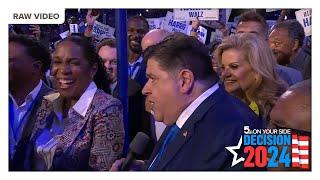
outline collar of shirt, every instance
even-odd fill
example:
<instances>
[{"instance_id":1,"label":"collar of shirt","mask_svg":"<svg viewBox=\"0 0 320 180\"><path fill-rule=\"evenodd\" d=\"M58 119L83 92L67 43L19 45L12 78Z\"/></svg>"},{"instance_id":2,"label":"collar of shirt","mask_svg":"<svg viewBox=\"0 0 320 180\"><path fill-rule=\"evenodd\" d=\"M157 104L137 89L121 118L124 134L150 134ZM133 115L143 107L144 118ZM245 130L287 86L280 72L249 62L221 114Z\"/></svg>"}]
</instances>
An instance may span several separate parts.
<instances>
[{"instance_id":1,"label":"collar of shirt","mask_svg":"<svg viewBox=\"0 0 320 180\"><path fill-rule=\"evenodd\" d=\"M110 87L111 93L112 95L114 92L115 88L117 84L117 81L113 82L115 83L111 83L109 87Z\"/></svg>"},{"instance_id":2,"label":"collar of shirt","mask_svg":"<svg viewBox=\"0 0 320 180\"><path fill-rule=\"evenodd\" d=\"M181 113L176 122L177 126L181 129L183 125L184 125L187 120L200 105L203 101L216 91L219 87L218 83L215 84L203 93L197 98Z\"/></svg>"},{"instance_id":3,"label":"collar of shirt","mask_svg":"<svg viewBox=\"0 0 320 180\"><path fill-rule=\"evenodd\" d=\"M85 117L87 111L90 105L97 90L97 87L95 83L93 82L92 81L85 91L81 96L74 106L71 108L70 107L68 114L70 118L70 116L71 110L72 109L78 113L82 116ZM43 97L53 103L53 108L56 114L59 118L60 119L62 119L62 103L63 101L58 92Z\"/></svg>"},{"instance_id":4,"label":"collar of shirt","mask_svg":"<svg viewBox=\"0 0 320 180\"><path fill-rule=\"evenodd\" d=\"M32 102L37 96L41 88L43 82L44 81L40 80L36 87L25 97L25 100L22 105L18 106L15 100L11 94L9 93L10 98L13 100L14 105L16 109L26 106L27 104L31 104Z\"/></svg>"},{"instance_id":5,"label":"collar of shirt","mask_svg":"<svg viewBox=\"0 0 320 180\"><path fill-rule=\"evenodd\" d=\"M133 67L134 66L138 63L141 63L143 61L143 57L141 56L133 63L129 63L129 66Z\"/></svg>"}]
</instances>

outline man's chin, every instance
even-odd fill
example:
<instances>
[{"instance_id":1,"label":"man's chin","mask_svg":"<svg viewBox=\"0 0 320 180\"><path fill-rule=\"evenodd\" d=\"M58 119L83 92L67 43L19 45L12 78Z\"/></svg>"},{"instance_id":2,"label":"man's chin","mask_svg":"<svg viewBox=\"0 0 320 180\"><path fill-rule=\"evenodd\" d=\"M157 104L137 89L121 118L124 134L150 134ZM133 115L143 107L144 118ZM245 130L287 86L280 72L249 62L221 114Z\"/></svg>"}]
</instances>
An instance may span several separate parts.
<instances>
[{"instance_id":1,"label":"man's chin","mask_svg":"<svg viewBox=\"0 0 320 180\"><path fill-rule=\"evenodd\" d=\"M279 59L277 60L278 64L279 64L284 66L290 63L290 60L283 59Z\"/></svg>"},{"instance_id":2,"label":"man's chin","mask_svg":"<svg viewBox=\"0 0 320 180\"><path fill-rule=\"evenodd\" d=\"M130 46L130 50L136 54L141 54L142 52L142 47L140 46L141 47L136 47Z\"/></svg>"}]
</instances>

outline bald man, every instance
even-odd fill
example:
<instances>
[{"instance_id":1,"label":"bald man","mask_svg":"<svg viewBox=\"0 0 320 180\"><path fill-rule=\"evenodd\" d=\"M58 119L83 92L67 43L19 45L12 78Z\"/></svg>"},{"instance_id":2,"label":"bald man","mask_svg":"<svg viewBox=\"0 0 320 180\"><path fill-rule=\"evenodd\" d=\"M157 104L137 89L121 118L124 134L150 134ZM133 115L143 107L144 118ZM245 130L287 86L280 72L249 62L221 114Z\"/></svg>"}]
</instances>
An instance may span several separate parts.
<instances>
[{"instance_id":1,"label":"bald man","mask_svg":"<svg viewBox=\"0 0 320 180\"><path fill-rule=\"evenodd\" d=\"M149 31L143 38L141 44L143 52L147 47L148 47L152 45L154 45L160 42L166 37L170 35L171 34L167 31L162 29L156 29Z\"/></svg>"},{"instance_id":2,"label":"bald man","mask_svg":"<svg viewBox=\"0 0 320 180\"><path fill-rule=\"evenodd\" d=\"M283 94L279 98L271 112L270 116L271 118L271 122L276 125L282 127L290 128L301 131L311 132L311 80L306 80L296 84L292 86Z\"/></svg>"},{"instance_id":3,"label":"bald man","mask_svg":"<svg viewBox=\"0 0 320 180\"><path fill-rule=\"evenodd\" d=\"M271 124L276 128L290 128L292 133L296 134L299 136L308 136L311 140L311 80L306 80L298 83L292 86L283 94L280 97L273 108L270 115L271 119ZM298 167L284 167L285 164L279 163L279 167L275 168L267 168L272 171L297 170L311 170L311 142L310 140L309 149L309 167L306 169L302 169ZM281 146L277 148L279 148L279 152L283 151ZM291 152L291 148L290 146L286 152Z\"/></svg>"}]
</instances>

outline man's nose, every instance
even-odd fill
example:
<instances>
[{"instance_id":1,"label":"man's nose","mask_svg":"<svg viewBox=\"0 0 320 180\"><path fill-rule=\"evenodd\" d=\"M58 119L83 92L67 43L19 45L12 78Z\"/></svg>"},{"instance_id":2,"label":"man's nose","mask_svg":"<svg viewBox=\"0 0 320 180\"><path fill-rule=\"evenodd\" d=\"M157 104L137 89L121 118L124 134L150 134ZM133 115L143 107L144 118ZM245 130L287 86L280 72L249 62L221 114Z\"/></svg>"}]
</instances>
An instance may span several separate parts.
<instances>
[{"instance_id":1,"label":"man's nose","mask_svg":"<svg viewBox=\"0 0 320 180\"><path fill-rule=\"evenodd\" d=\"M110 69L112 67L110 62L109 61L105 61L104 66L106 67L104 68Z\"/></svg>"},{"instance_id":2,"label":"man's nose","mask_svg":"<svg viewBox=\"0 0 320 180\"><path fill-rule=\"evenodd\" d=\"M272 50L276 49L275 43L269 42L270 49Z\"/></svg>"},{"instance_id":3,"label":"man's nose","mask_svg":"<svg viewBox=\"0 0 320 180\"><path fill-rule=\"evenodd\" d=\"M142 91L143 96L144 95L150 95L151 93L151 89L149 83L149 79L143 88Z\"/></svg>"}]
</instances>

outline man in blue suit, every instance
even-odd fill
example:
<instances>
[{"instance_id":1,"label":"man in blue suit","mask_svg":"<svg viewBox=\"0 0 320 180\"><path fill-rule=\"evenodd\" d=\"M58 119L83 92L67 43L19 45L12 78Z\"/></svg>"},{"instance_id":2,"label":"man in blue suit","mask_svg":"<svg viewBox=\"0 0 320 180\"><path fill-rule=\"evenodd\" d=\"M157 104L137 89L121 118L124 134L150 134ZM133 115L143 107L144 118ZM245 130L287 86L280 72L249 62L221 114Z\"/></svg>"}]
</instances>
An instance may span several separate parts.
<instances>
[{"instance_id":1,"label":"man in blue suit","mask_svg":"<svg viewBox=\"0 0 320 180\"><path fill-rule=\"evenodd\" d=\"M225 148L231 146L236 146L239 142L244 130L244 126L250 126L251 129L260 128L262 123L256 116L244 103L230 95L218 84L219 79L217 74L213 71L208 51L200 41L193 37L181 35L177 36L173 35L166 40L154 46L149 47L144 54L147 61L147 73L148 81L143 89L143 93L148 96L149 102L152 104L151 111L157 121L165 123L167 127L155 147L150 159L146 162L136 161L132 168L136 169L138 165L143 170L168 171L191 170L239 170L243 169L243 163L235 163L234 155ZM117 170L124 160L117 160L113 165L111 170ZM239 147L238 154L238 159L244 157L242 147Z\"/></svg>"},{"instance_id":2,"label":"man in blue suit","mask_svg":"<svg viewBox=\"0 0 320 180\"><path fill-rule=\"evenodd\" d=\"M52 90L43 82L45 72L49 69L51 58L50 54L46 48L36 39L25 35L13 35L9 37L9 171L16 171L25 170L25 164L24 160L26 155L26 150L29 144L31 133L35 123L37 110L40 106L44 95L45 95Z\"/></svg>"}]
</instances>

